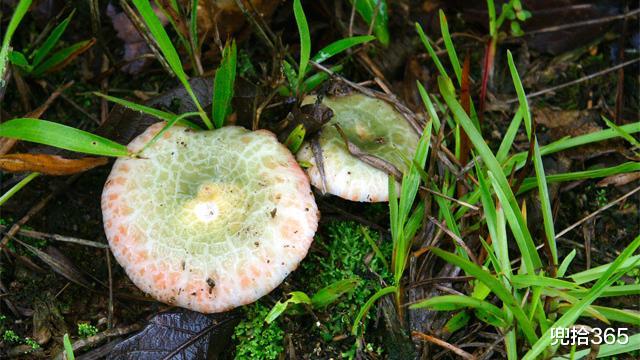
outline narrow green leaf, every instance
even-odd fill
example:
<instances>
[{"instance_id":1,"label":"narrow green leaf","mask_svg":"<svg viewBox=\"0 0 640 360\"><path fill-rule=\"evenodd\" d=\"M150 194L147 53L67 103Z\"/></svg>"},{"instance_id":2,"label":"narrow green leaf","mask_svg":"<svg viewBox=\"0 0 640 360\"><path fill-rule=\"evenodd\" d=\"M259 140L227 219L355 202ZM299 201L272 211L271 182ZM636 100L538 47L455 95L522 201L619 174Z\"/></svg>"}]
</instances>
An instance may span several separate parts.
<instances>
[{"instance_id":1,"label":"narrow green leaf","mask_svg":"<svg viewBox=\"0 0 640 360\"><path fill-rule=\"evenodd\" d=\"M52 69L53 69L69 60L70 57L77 55L77 53L82 51L87 48L96 41L92 39L90 40L81 41L60 50L51 55L47 60L34 67L33 72L32 72L34 76L40 76Z\"/></svg>"},{"instance_id":2,"label":"narrow green leaf","mask_svg":"<svg viewBox=\"0 0 640 360\"><path fill-rule=\"evenodd\" d=\"M504 327L508 326L504 312L494 305L488 302L471 297L462 295L445 295L443 296L438 296L412 304L410 308L415 309L424 308L439 311L450 311L463 309L467 308L478 309L488 312L500 321L499 327Z\"/></svg>"},{"instance_id":3,"label":"narrow green leaf","mask_svg":"<svg viewBox=\"0 0 640 360\"><path fill-rule=\"evenodd\" d=\"M498 152L496 153L496 157L499 162L502 163L507 159L510 150L516 136L521 123L523 118L523 112L522 107L519 107L510 124L504 136L499 148Z\"/></svg>"},{"instance_id":4,"label":"narrow green leaf","mask_svg":"<svg viewBox=\"0 0 640 360\"><path fill-rule=\"evenodd\" d=\"M461 268L467 273L475 277L491 289L495 295L502 300L504 305L512 312L524 334L528 342L532 344L538 341L533 325L520 306L520 303L516 300L508 289L504 287L500 281L489 273L477 265L454 254L437 248L430 249L434 254L448 262Z\"/></svg>"},{"instance_id":5,"label":"narrow green leaf","mask_svg":"<svg viewBox=\"0 0 640 360\"><path fill-rule=\"evenodd\" d=\"M426 110L430 117L433 122L433 126L435 131L435 133L439 133L441 124L438 115L434 106L426 90L422 84L417 80L416 83L422 100Z\"/></svg>"},{"instance_id":6,"label":"narrow green leaf","mask_svg":"<svg viewBox=\"0 0 640 360\"><path fill-rule=\"evenodd\" d=\"M609 269L613 264L609 262L609 264L602 265L594 268L567 276L572 279L575 283L580 285L601 278ZM620 266L620 271L627 271L636 267L640 267L640 255L635 255L624 261Z\"/></svg>"},{"instance_id":7,"label":"narrow green leaf","mask_svg":"<svg viewBox=\"0 0 640 360\"><path fill-rule=\"evenodd\" d=\"M470 314L466 311L462 311L457 313L446 322L443 328L443 330L450 334L451 334L461 329L467 325L470 319Z\"/></svg>"},{"instance_id":8,"label":"narrow green leaf","mask_svg":"<svg viewBox=\"0 0 640 360\"><path fill-rule=\"evenodd\" d=\"M538 358L548 347L553 339L550 332L554 328L567 328L573 324L592 302L596 300L607 287L621 277L623 273L619 271L621 267L632 255L640 245L640 236L637 236L624 250L616 260L611 264L586 295L555 322L550 329L546 331L525 355L522 360L533 360Z\"/></svg>"},{"instance_id":9,"label":"narrow green leaf","mask_svg":"<svg viewBox=\"0 0 640 360\"><path fill-rule=\"evenodd\" d=\"M552 288L567 289L578 289L581 287L573 282L547 277L541 275L529 274L517 274L512 276L511 281L515 288L538 287Z\"/></svg>"},{"instance_id":10,"label":"narrow green leaf","mask_svg":"<svg viewBox=\"0 0 640 360\"><path fill-rule=\"evenodd\" d=\"M362 36L357 36L341 39L334 42L328 45L316 53L311 60L317 63L321 63L330 58L350 48L360 44L368 42L375 39L375 37L371 35L366 35Z\"/></svg>"},{"instance_id":11,"label":"narrow green leaf","mask_svg":"<svg viewBox=\"0 0 640 360\"><path fill-rule=\"evenodd\" d=\"M284 145L292 152L290 153L296 154L300 148L304 140L306 133L306 129L303 124L299 124L294 128L288 136L284 143Z\"/></svg>"},{"instance_id":12,"label":"narrow green leaf","mask_svg":"<svg viewBox=\"0 0 640 360\"><path fill-rule=\"evenodd\" d=\"M610 167L597 169L573 172L563 173L546 176L546 180L549 184L553 183L589 179L606 177L609 176L624 173L628 173L636 171L640 171L640 163L636 162L627 162L622 164ZM522 194L536 187L537 179L535 178L525 178L520 189L519 189L518 194Z\"/></svg>"},{"instance_id":13,"label":"narrow green leaf","mask_svg":"<svg viewBox=\"0 0 640 360\"><path fill-rule=\"evenodd\" d=\"M563 260L558 269L557 273L557 277L564 277L569 266L576 255L577 254L576 249L573 249Z\"/></svg>"},{"instance_id":14,"label":"narrow green leaf","mask_svg":"<svg viewBox=\"0 0 640 360\"><path fill-rule=\"evenodd\" d=\"M439 10L440 27L444 44L455 74L459 84L463 83L462 82L461 75L461 68L459 60L451 37L449 32L448 23L445 15L443 9Z\"/></svg>"},{"instance_id":15,"label":"narrow green leaf","mask_svg":"<svg viewBox=\"0 0 640 360\"><path fill-rule=\"evenodd\" d=\"M604 116L601 116L603 120L604 120L608 127L617 132L619 136L623 138L636 148L640 148L640 142L637 140L623 129L612 122Z\"/></svg>"},{"instance_id":16,"label":"narrow green leaf","mask_svg":"<svg viewBox=\"0 0 640 360\"><path fill-rule=\"evenodd\" d=\"M97 92L93 92L94 95L101 97L107 100L115 103L130 109L144 113L165 121L170 121L177 116L172 113L164 111L154 108L139 104L126 100Z\"/></svg>"},{"instance_id":17,"label":"narrow green leaf","mask_svg":"<svg viewBox=\"0 0 640 360\"><path fill-rule=\"evenodd\" d=\"M75 360L74 352L73 349L68 333L64 333L63 339L64 355L66 360Z\"/></svg>"},{"instance_id":18,"label":"narrow green leaf","mask_svg":"<svg viewBox=\"0 0 640 360\"><path fill-rule=\"evenodd\" d=\"M308 77L304 80L302 88L302 92L306 93L310 92L329 79L330 75L325 72L318 72ZM334 73L342 71L344 65L337 65L329 68Z\"/></svg>"},{"instance_id":19,"label":"narrow green leaf","mask_svg":"<svg viewBox=\"0 0 640 360\"><path fill-rule=\"evenodd\" d=\"M379 290L370 297L367 301L362 307L358 313L352 327L351 334L355 336L358 335L359 331L360 324L362 320L366 315L369 310L374 303L380 298L391 293L395 293L398 289L394 286L389 286Z\"/></svg>"},{"instance_id":20,"label":"narrow green leaf","mask_svg":"<svg viewBox=\"0 0 640 360\"><path fill-rule=\"evenodd\" d=\"M13 186L6 192L1 196L0 197L0 206L1 206L25 186L39 175L39 173L33 172L35 173L31 173L25 177Z\"/></svg>"},{"instance_id":21,"label":"narrow green leaf","mask_svg":"<svg viewBox=\"0 0 640 360\"><path fill-rule=\"evenodd\" d=\"M324 308L333 303L337 300L343 295L353 290L360 282L360 278L354 277L356 278L345 279L337 281L321 289L316 293L315 293L311 299L312 304L314 309L320 309Z\"/></svg>"},{"instance_id":22,"label":"narrow green leaf","mask_svg":"<svg viewBox=\"0 0 640 360\"><path fill-rule=\"evenodd\" d=\"M230 43L227 43L223 51L221 63L215 75L213 94L213 105L212 103L213 113L212 115L215 128L220 128L224 125L224 121L231 112L231 102L233 98L236 74L237 52L235 40Z\"/></svg>"},{"instance_id":23,"label":"narrow green leaf","mask_svg":"<svg viewBox=\"0 0 640 360\"><path fill-rule=\"evenodd\" d=\"M294 15L298 29L300 40L300 57L298 73L298 78L296 84L296 89L299 89L306 74L307 68L309 62L311 49L311 44L309 28L305 14L301 4L300 0L294 0L293 7L294 11Z\"/></svg>"},{"instance_id":24,"label":"narrow green leaf","mask_svg":"<svg viewBox=\"0 0 640 360\"><path fill-rule=\"evenodd\" d=\"M385 47L389 45L390 39L388 28L388 16L386 0L350 0L351 4L355 3L356 10L369 26L375 20L373 31L380 43Z\"/></svg>"},{"instance_id":25,"label":"narrow green leaf","mask_svg":"<svg viewBox=\"0 0 640 360\"><path fill-rule=\"evenodd\" d=\"M288 294L292 296L284 302L278 301L266 316L265 321L266 323L270 323L274 321L281 315L285 312L289 304L304 304L311 305L312 303L310 298L304 293L299 291L295 291Z\"/></svg>"},{"instance_id":26,"label":"narrow green leaf","mask_svg":"<svg viewBox=\"0 0 640 360\"><path fill-rule=\"evenodd\" d=\"M17 118L0 124L0 136L38 143L78 152L97 155L121 157L130 155L127 147L105 138L68 126L48 121L29 118Z\"/></svg>"},{"instance_id":27,"label":"narrow green leaf","mask_svg":"<svg viewBox=\"0 0 640 360\"><path fill-rule=\"evenodd\" d=\"M446 71L444 68L431 44L430 40L424 32L422 28L418 22L416 22L415 27L418 34L429 55L434 63L439 72L440 76L447 77Z\"/></svg>"},{"instance_id":28,"label":"narrow green leaf","mask_svg":"<svg viewBox=\"0 0 640 360\"><path fill-rule=\"evenodd\" d=\"M489 175L492 179L495 191L501 198L501 202L504 208L507 219L515 236L524 261L529 272L539 268L542 264L531 235L519 209L518 204L500 164L495 157L479 132L452 93L450 80L448 81L444 77L439 77L438 80L440 90L446 102L457 121L461 124L473 145L487 167L490 171Z\"/></svg>"},{"instance_id":29,"label":"narrow green leaf","mask_svg":"<svg viewBox=\"0 0 640 360\"><path fill-rule=\"evenodd\" d=\"M39 48L34 51L33 56L32 66L35 67L40 64L58 42L60 38L66 29L68 25L75 13L75 8L67 18L54 28L47 38Z\"/></svg>"},{"instance_id":30,"label":"narrow green leaf","mask_svg":"<svg viewBox=\"0 0 640 360\"><path fill-rule=\"evenodd\" d=\"M28 62L24 55L20 52L16 51L11 51L8 57L10 62L14 65L20 67L23 71L27 72L31 72L32 71L32 67Z\"/></svg>"},{"instance_id":31,"label":"narrow green leaf","mask_svg":"<svg viewBox=\"0 0 640 360\"><path fill-rule=\"evenodd\" d=\"M8 56L10 49L10 44L12 37L21 21L31 5L32 0L20 0L16 6L10 21L5 30L1 48L0 46L0 88L5 87L4 78Z\"/></svg>"},{"instance_id":32,"label":"narrow green leaf","mask_svg":"<svg viewBox=\"0 0 640 360\"><path fill-rule=\"evenodd\" d=\"M210 129L213 129L213 125L203 109L197 97L193 91L188 81L188 78L184 70L178 53L171 41L162 24L156 15L148 0L132 0L135 6L142 17L148 29L170 67L179 80L183 85L195 104L205 125Z\"/></svg>"},{"instance_id":33,"label":"narrow green leaf","mask_svg":"<svg viewBox=\"0 0 640 360\"><path fill-rule=\"evenodd\" d=\"M553 217L551 208L551 204L541 155L536 135L532 133L532 121L528 103L525 92L514 62L512 54L508 50L508 63L512 78L513 83L517 93L520 106L525 123L526 128L530 141L534 141L534 166L538 188L545 233L552 258L552 266L557 266L558 262L557 247L555 239L555 234Z\"/></svg>"}]
</instances>

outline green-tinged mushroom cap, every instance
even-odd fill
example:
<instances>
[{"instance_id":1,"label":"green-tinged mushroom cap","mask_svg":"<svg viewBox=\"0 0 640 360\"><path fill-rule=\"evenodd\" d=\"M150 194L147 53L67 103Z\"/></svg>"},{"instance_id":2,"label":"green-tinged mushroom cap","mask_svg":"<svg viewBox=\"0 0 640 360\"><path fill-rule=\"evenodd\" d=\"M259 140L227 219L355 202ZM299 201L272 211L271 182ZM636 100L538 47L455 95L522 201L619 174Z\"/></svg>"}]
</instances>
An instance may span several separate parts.
<instances>
[{"instance_id":1,"label":"green-tinged mushroom cap","mask_svg":"<svg viewBox=\"0 0 640 360\"><path fill-rule=\"evenodd\" d=\"M106 184L102 197L105 231L114 255L136 285L160 301L206 313L220 312L255 301L279 285L306 255L316 230L319 216L308 180L291 154L272 134L264 130L254 132L238 127L227 127L213 131L196 131L176 126L163 133L159 140L144 150L139 158L122 158L117 160ZM150 127L128 146L130 151L137 152L165 125L160 123Z\"/></svg>"},{"instance_id":2,"label":"green-tinged mushroom cap","mask_svg":"<svg viewBox=\"0 0 640 360\"><path fill-rule=\"evenodd\" d=\"M326 192L352 201L371 202L379 202L388 201L388 174L362 161L350 153L334 124L338 124L350 142L357 146L364 153L383 159L403 173L406 169L406 160L413 157L419 138L418 134L413 130L404 117L385 101L359 94L352 94L345 96L331 97L323 99L322 104L332 109L334 114L333 118L323 126L318 136L325 178L325 184L315 158L312 143L306 142L298 153L297 159L312 164L307 170L312 184L321 190L326 186ZM308 97L303 103L313 103L316 97Z\"/></svg>"}]
</instances>

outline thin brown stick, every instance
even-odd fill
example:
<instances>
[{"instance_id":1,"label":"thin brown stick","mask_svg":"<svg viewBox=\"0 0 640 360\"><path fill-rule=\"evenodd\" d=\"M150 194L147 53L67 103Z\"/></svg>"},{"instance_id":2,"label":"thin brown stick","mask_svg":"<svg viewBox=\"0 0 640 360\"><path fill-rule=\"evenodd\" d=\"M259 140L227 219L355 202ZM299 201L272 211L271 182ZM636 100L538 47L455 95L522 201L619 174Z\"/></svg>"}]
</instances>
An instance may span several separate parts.
<instances>
[{"instance_id":1,"label":"thin brown stick","mask_svg":"<svg viewBox=\"0 0 640 360\"><path fill-rule=\"evenodd\" d=\"M527 99L535 97L551 92L570 86L598 77L617 70L635 63L640 62L640 58L635 58L637 59L630 60L614 66L585 76L578 79L574 80L555 86L535 92L527 94ZM515 97L504 102L507 104L517 102L519 98Z\"/></svg>"},{"instance_id":2,"label":"thin brown stick","mask_svg":"<svg viewBox=\"0 0 640 360\"><path fill-rule=\"evenodd\" d=\"M471 260L476 264L480 265L477 258L466 244L462 239L433 217L428 217L431 222L442 230L454 240L459 246L463 248L468 255Z\"/></svg>"},{"instance_id":3,"label":"thin brown stick","mask_svg":"<svg viewBox=\"0 0 640 360\"><path fill-rule=\"evenodd\" d=\"M65 236L57 234L51 234L32 230L20 229L17 231L17 235L33 238L41 240L50 240L73 243L81 245L99 248L108 248L108 245L101 243L89 240L82 239L74 237ZM4 233L8 227L4 225L0 225L0 232Z\"/></svg>"},{"instance_id":4,"label":"thin brown stick","mask_svg":"<svg viewBox=\"0 0 640 360\"><path fill-rule=\"evenodd\" d=\"M447 342L435 337L416 331L412 331L412 335L414 338L418 338L425 341L432 343L453 352L457 355L465 359L472 360L476 360L477 358L471 354Z\"/></svg>"},{"instance_id":5,"label":"thin brown stick","mask_svg":"<svg viewBox=\"0 0 640 360\"><path fill-rule=\"evenodd\" d=\"M640 186L639 186L622 196L597 210L581 219L563 230L554 237L557 239L567 233L581 224L613 206L618 203L624 200L639 191L640 191Z\"/></svg>"},{"instance_id":6,"label":"thin brown stick","mask_svg":"<svg viewBox=\"0 0 640 360\"><path fill-rule=\"evenodd\" d=\"M640 9L636 9L634 10L623 14L603 17L595 19L588 20L565 24L561 25L553 26L535 30L527 31L524 36L529 36L538 34L542 33L553 32L572 28L609 22L620 19L631 17L635 15L640 14Z\"/></svg>"}]
</instances>

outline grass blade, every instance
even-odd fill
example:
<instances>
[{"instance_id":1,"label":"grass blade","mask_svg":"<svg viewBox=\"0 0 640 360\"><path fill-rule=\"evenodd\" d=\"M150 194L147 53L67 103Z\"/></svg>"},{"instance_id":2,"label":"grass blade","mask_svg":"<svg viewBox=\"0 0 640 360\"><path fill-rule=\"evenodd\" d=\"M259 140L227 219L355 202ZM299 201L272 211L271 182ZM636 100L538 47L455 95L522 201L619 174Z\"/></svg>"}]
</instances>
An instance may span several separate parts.
<instances>
[{"instance_id":1,"label":"grass blade","mask_svg":"<svg viewBox=\"0 0 640 360\"><path fill-rule=\"evenodd\" d=\"M13 35L19 24L28 10L31 5L32 0L20 0L16 7L7 27L4 31L4 35L1 48L0 46L0 88L5 87L4 80L4 76L10 48L10 43Z\"/></svg>"},{"instance_id":2,"label":"grass blade","mask_svg":"<svg viewBox=\"0 0 640 360\"><path fill-rule=\"evenodd\" d=\"M305 14L301 4L300 0L294 0L293 7L294 11L294 15L298 29L300 40L300 57L296 90L297 88L298 90L306 74L307 68L309 62L311 49L311 44L309 28Z\"/></svg>"},{"instance_id":3,"label":"grass blade","mask_svg":"<svg viewBox=\"0 0 640 360\"><path fill-rule=\"evenodd\" d=\"M101 97L107 100L115 103L130 109L144 113L165 121L170 121L177 116L176 115L165 111L132 102L124 99L118 98L97 92L93 92L94 95Z\"/></svg>"},{"instance_id":4,"label":"grass blade","mask_svg":"<svg viewBox=\"0 0 640 360\"><path fill-rule=\"evenodd\" d=\"M640 236L637 236L625 249L620 255L607 269L598 280L587 294L579 302L575 304L553 324L551 328L545 332L542 336L524 356L522 360L534 360L544 352L551 343L552 339L551 334L551 329L555 328L567 328L572 325L591 303L597 299L608 286L621 277L624 273L619 271L622 266L640 246Z\"/></svg>"},{"instance_id":5,"label":"grass blade","mask_svg":"<svg viewBox=\"0 0 640 360\"><path fill-rule=\"evenodd\" d=\"M213 129L213 125L203 109L197 97L193 91L188 81L188 78L184 70L177 51L173 45L169 37L160 21L154 12L148 0L132 0L132 1L142 17L146 25L171 69L183 85L196 106L204 123L209 129Z\"/></svg>"},{"instance_id":6,"label":"grass blade","mask_svg":"<svg viewBox=\"0 0 640 360\"><path fill-rule=\"evenodd\" d=\"M441 123L434 106L426 90L422 84L417 80L416 83L422 100L426 110L433 122L433 126L435 131L435 133L439 133Z\"/></svg>"},{"instance_id":7,"label":"grass blade","mask_svg":"<svg viewBox=\"0 0 640 360\"><path fill-rule=\"evenodd\" d=\"M356 36L342 39L334 42L328 45L319 51L314 56L311 60L317 63L321 63L330 58L350 48L360 44L368 42L375 39L375 37L371 35L365 35L363 36Z\"/></svg>"},{"instance_id":8,"label":"grass blade","mask_svg":"<svg viewBox=\"0 0 640 360\"><path fill-rule=\"evenodd\" d=\"M484 311L492 315L501 324L496 324L496 326L504 327L508 326L504 312L494 305L486 301L463 295L446 295L442 296L438 296L412 304L409 308L414 309L424 308L439 311L450 311L471 308Z\"/></svg>"},{"instance_id":9,"label":"grass blade","mask_svg":"<svg viewBox=\"0 0 640 360\"><path fill-rule=\"evenodd\" d=\"M475 277L481 282L491 289L496 296L501 299L504 305L512 312L529 343L533 344L538 340L533 325L520 306L520 304L507 288L505 288L499 280L477 265L454 254L437 248L430 249L434 254L448 262L461 268L470 275Z\"/></svg>"},{"instance_id":10,"label":"grass blade","mask_svg":"<svg viewBox=\"0 0 640 360\"><path fill-rule=\"evenodd\" d=\"M581 180L605 177L618 174L640 171L640 163L636 162L627 162L619 165L605 168L581 171L556 174L547 176L546 179L547 183L551 183ZM537 179L535 178L525 178L517 194L521 194L536 187Z\"/></svg>"},{"instance_id":11,"label":"grass blade","mask_svg":"<svg viewBox=\"0 0 640 360\"><path fill-rule=\"evenodd\" d=\"M55 27L51 33L40 47L34 52L33 57L32 66L37 67L44 59L58 42L60 38L66 29L70 21L75 13L75 8L71 13L65 20Z\"/></svg>"},{"instance_id":12,"label":"grass blade","mask_svg":"<svg viewBox=\"0 0 640 360\"><path fill-rule=\"evenodd\" d=\"M567 276L572 279L575 283L580 285L600 278L607 272L612 265L612 263L607 264L603 265L593 268ZM640 255L635 255L624 261L620 266L620 271L627 271L638 265L638 262L640 262Z\"/></svg>"},{"instance_id":13,"label":"grass blade","mask_svg":"<svg viewBox=\"0 0 640 360\"><path fill-rule=\"evenodd\" d=\"M510 51L507 51L508 63L515 89L517 93L520 106L520 110L525 120L525 126L529 135L529 139L534 142L534 154L533 158L536 177L545 233L552 259L554 269L558 264L557 245L555 239L555 231L550 199L541 155L536 135L532 133L532 121L529 107L525 92Z\"/></svg>"},{"instance_id":14,"label":"grass blade","mask_svg":"<svg viewBox=\"0 0 640 360\"><path fill-rule=\"evenodd\" d=\"M356 278L345 279L337 281L319 290L312 296L311 301L314 309L320 309L326 307L334 302L343 295L348 292L353 290L360 282L360 278L354 277Z\"/></svg>"},{"instance_id":15,"label":"grass blade","mask_svg":"<svg viewBox=\"0 0 640 360\"><path fill-rule=\"evenodd\" d=\"M430 39L426 35L418 22L416 22L415 27L421 40L427 51L434 63L440 74L440 76L447 77L447 73L439 59L436 53L431 44Z\"/></svg>"},{"instance_id":16,"label":"grass blade","mask_svg":"<svg viewBox=\"0 0 640 360\"><path fill-rule=\"evenodd\" d=\"M380 43L385 47L389 45L390 37L388 29L388 17L386 0L351 0L352 5L355 2L356 11L360 14L367 24L371 25L371 23L375 21L373 31Z\"/></svg>"},{"instance_id":17,"label":"grass blade","mask_svg":"<svg viewBox=\"0 0 640 360\"><path fill-rule=\"evenodd\" d=\"M68 333L65 333L63 337L64 355L65 359L68 360L75 360L73 349Z\"/></svg>"},{"instance_id":18,"label":"grass blade","mask_svg":"<svg viewBox=\"0 0 640 360\"><path fill-rule=\"evenodd\" d=\"M511 228L515 236L524 261L527 265L527 270L532 271L542 266L542 264L531 235L519 209L518 204L500 164L495 157L484 140L484 139L469 117L455 98L451 89L452 85L448 78L439 77L438 80L440 90L442 95L457 121L461 124L475 148L490 172L490 176L496 192L501 197L501 201Z\"/></svg>"},{"instance_id":19,"label":"grass blade","mask_svg":"<svg viewBox=\"0 0 640 360\"><path fill-rule=\"evenodd\" d=\"M126 146L117 143L111 140L68 126L48 121L29 118L17 118L0 124L0 136L38 143L78 152L97 155L119 157L131 155Z\"/></svg>"},{"instance_id":20,"label":"grass blade","mask_svg":"<svg viewBox=\"0 0 640 360\"><path fill-rule=\"evenodd\" d=\"M25 177L12 187L5 193L0 197L0 206L1 206L25 186L39 175L39 173L35 172L31 173Z\"/></svg>"},{"instance_id":21,"label":"grass blade","mask_svg":"<svg viewBox=\"0 0 640 360\"><path fill-rule=\"evenodd\" d=\"M36 76L42 76L44 73L56 71L61 69L68 65L71 61L94 45L97 40L93 39L78 42L68 47L62 49L56 52L38 66L34 67L32 75Z\"/></svg>"},{"instance_id":22,"label":"grass blade","mask_svg":"<svg viewBox=\"0 0 640 360\"><path fill-rule=\"evenodd\" d=\"M352 328L351 334L355 336L359 334L359 330L360 324L363 318L364 318L371 307L377 300L383 296L396 292L397 288L394 286L389 286L379 290L370 297L360 310L357 315Z\"/></svg>"},{"instance_id":23,"label":"grass blade","mask_svg":"<svg viewBox=\"0 0 640 360\"><path fill-rule=\"evenodd\" d=\"M573 249L563 260L558 269L557 273L557 277L564 277L569 266L576 255L577 254L576 249Z\"/></svg>"},{"instance_id":24,"label":"grass blade","mask_svg":"<svg viewBox=\"0 0 640 360\"><path fill-rule=\"evenodd\" d=\"M220 128L224 125L224 121L231 112L231 102L233 97L236 74L237 52L235 40L230 43L227 43L224 48L220 65L216 72L214 82L212 110L213 112L212 116L215 128Z\"/></svg>"},{"instance_id":25,"label":"grass blade","mask_svg":"<svg viewBox=\"0 0 640 360\"><path fill-rule=\"evenodd\" d=\"M440 27L442 35L443 40L451 63L455 74L459 84L462 84L461 69L460 63L451 37L449 32L448 23L445 15L443 10L439 10Z\"/></svg>"}]
</instances>

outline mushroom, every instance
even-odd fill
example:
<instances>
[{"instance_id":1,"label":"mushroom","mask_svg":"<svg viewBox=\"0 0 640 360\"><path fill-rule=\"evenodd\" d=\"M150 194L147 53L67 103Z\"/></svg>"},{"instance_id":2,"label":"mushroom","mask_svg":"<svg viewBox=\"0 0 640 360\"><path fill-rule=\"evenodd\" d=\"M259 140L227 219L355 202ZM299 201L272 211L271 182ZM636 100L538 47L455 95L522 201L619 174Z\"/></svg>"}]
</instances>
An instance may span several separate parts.
<instances>
[{"instance_id":1,"label":"mushroom","mask_svg":"<svg viewBox=\"0 0 640 360\"><path fill-rule=\"evenodd\" d=\"M277 287L307 254L318 224L319 214L306 176L288 150L278 142L273 134L265 130L252 132L240 127L231 126L212 131L196 131L175 125L162 134L155 143L143 150L139 158L121 158L116 161L102 193L102 207L105 231L113 254L131 279L140 289L162 302L205 313L221 312L255 301ZM139 152L166 124L157 122L127 145L131 152Z\"/></svg>"},{"instance_id":2,"label":"mushroom","mask_svg":"<svg viewBox=\"0 0 640 360\"><path fill-rule=\"evenodd\" d=\"M354 156L347 148L344 141L335 125L339 125L349 141L366 154L391 165L401 172L407 170L406 159L411 159L419 140L418 135L399 112L397 112L388 102L356 93L343 96L326 97L321 103L333 111L334 117L322 127L318 136L319 150L309 141L305 142L297 155L297 160L311 164L307 171L313 185L332 194L348 200L364 202L381 202L388 201L388 174ZM316 161L321 158L326 182L323 183L322 172ZM302 103L313 103L317 97L309 96Z\"/></svg>"}]
</instances>

